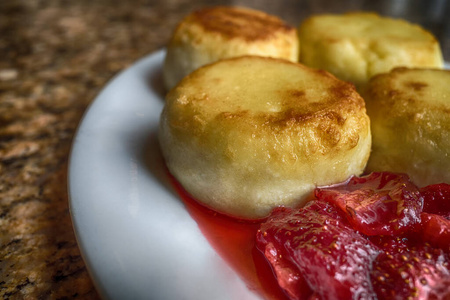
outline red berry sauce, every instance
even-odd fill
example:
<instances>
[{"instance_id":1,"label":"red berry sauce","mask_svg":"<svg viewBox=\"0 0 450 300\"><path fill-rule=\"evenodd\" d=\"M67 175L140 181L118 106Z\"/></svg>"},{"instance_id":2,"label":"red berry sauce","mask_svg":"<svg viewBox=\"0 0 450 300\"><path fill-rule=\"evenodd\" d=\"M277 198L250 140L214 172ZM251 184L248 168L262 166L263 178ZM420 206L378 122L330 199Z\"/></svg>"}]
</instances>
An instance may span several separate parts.
<instances>
[{"instance_id":1,"label":"red berry sauce","mask_svg":"<svg viewBox=\"0 0 450 300\"><path fill-rule=\"evenodd\" d=\"M249 289L260 295L265 299L278 300L283 300L288 299L279 286L265 257L255 246L256 233L260 226L263 220L257 221L244 220L231 217L218 213L202 205L190 196L173 177L171 177L174 185L192 218L196 221L200 229L211 245L215 250L237 273L246 284Z\"/></svg>"}]
</instances>

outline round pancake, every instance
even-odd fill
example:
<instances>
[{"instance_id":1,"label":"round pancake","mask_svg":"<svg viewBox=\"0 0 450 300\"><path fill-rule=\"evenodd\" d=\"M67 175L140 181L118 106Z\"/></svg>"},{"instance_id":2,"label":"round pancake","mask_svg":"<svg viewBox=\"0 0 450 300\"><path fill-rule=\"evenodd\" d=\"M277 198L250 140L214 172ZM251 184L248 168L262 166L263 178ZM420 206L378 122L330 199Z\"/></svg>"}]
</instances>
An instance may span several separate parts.
<instances>
[{"instance_id":1,"label":"round pancake","mask_svg":"<svg viewBox=\"0 0 450 300\"><path fill-rule=\"evenodd\" d=\"M369 83L364 93L364 97L367 103L367 110L371 119L373 138L373 150L367 167L368 171L390 171L407 173L416 184L420 186L443 182L450 183L450 75L449 70L396 68L389 73L375 76Z\"/></svg>"},{"instance_id":2,"label":"round pancake","mask_svg":"<svg viewBox=\"0 0 450 300\"><path fill-rule=\"evenodd\" d=\"M443 68L443 59L439 44L433 35L419 26L400 19L394 19L380 16L374 13L359 12L340 15L334 15L330 14L313 16L303 22L299 28L299 34L301 46L300 62L312 67L321 68L330 72L339 78L354 83L358 88L364 85L373 76L380 73L388 72L395 67L403 66L410 67L420 67Z\"/></svg>"},{"instance_id":3,"label":"round pancake","mask_svg":"<svg viewBox=\"0 0 450 300\"><path fill-rule=\"evenodd\" d=\"M298 61L299 51L298 37L295 28L287 24L277 17L260 11L238 7L217 6L202 9L194 12L185 17L177 26L167 47L167 53L163 68L163 75L166 88L169 90L173 87L185 76L201 66L222 59L245 55L257 55L281 58L293 61Z\"/></svg>"},{"instance_id":4,"label":"round pancake","mask_svg":"<svg viewBox=\"0 0 450 300\"><path fill-rule=\"evenodd\" d=\"M371 143L370 125L363 100L351 84L339 80L327 72L308 68L302 65L284 60L253 56L248 56L220 61L201 68L184 78L166 97L166 102L161 116L159 136L162 152L169 170L187 191L196 199L212 209L233 216L252 219L266 216L272 208L282 205L291 206L301 205L317 185L328 185L346 180L350 175L359 174L363 171L370 153Z\"/></svg>"}]
</instances>

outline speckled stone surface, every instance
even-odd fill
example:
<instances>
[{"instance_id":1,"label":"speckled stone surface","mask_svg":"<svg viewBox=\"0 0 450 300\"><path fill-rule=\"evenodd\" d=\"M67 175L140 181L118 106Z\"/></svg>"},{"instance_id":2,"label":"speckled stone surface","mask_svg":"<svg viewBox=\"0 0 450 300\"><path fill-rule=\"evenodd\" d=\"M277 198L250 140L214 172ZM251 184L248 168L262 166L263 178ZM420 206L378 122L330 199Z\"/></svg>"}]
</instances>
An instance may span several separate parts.
<instances>
[{"instance_id":1,"label":"speckled stone surface","mask_svg":"<svg viewBox=\"0 0 450 300\"><path fill-rule=\"evenodd\" d=\"M122 1L90 0L65 1L49 0L1 0L0 5L0 296L4 299L95 299L99 297L90 278L76 242L70 216L66 182L68 161L72 139L85 110L109 79L141 57L164 46L176 23L188 12L203 5L216 3L244 5L280 15L292 23L312 12L341 11L343 6L331 1L205 1L171 0L158 1ZM443 34L447 22L439 28L447 61L449 58L449 37ZM367 8L369 1L348 1L352 10Z\"/></svg>"},{"instance_id":2,"label":"speckled stone surface","mask_svg":"<svg viewBox=\"0 0 450 300\"><path fill-rule=\"evenodd\" d=\"M185 1L17 1L2 0L0 5L0 296L4 299L62 299L71 298L94 299L98 296L89 277L74 236L69 210L66 183L68 160L72 139L85 109L108 80L139 58L157 49L163 47L175 23L186 9L195 6Z\"/></svg>"}]
</instances>

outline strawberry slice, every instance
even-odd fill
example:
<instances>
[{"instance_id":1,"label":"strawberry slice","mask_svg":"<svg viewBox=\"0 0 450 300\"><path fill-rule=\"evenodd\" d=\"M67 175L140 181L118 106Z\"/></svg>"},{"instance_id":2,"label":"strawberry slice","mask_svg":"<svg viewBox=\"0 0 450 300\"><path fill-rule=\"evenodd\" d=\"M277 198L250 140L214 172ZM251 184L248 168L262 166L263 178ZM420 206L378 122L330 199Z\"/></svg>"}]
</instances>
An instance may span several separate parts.
<instances>
[{"instance_id":1,"label":"strawberry slice","mask_svg":"<svg viewBox=\"0 0 450 300\"><path fill-rule=\"evenodd\" d=\"M284 259L284 255L280 253L281 251L271 243L267 243L264 252L265 257L269 262L272 267L274 273L280 286L285 292L289 299L293 300L312 299L307 297L312 296L312 292L304 278L299 272L297 268L288 260Z\"/></svg>"},{"instance_id":2,"label":"strawberry slice","mask_svg":"<svg viewBox=\"0 0 450 300\"><path fill-rule=\"evenodd\" d=\"M424 204L423 211L421 215L421 224L418 225L415 233L419 234L415 238L420 238L422 242L427 242L433 246L441 248L448 253L450 253L450 184L442 183L431 185L419 189L424 199Z\"/></svg>"},{"instance_id":3,"label":"strawberry slice","mask_svg":"<svg viewBox=\"0 0 450 300\"><path fill-rule=\"evenodd\" d=\"M420 192L424 199L424 204L423 211L429 213L437 214L444 217L450 221L450 184L442 183L427 186L420 189Z\"/></svg>"},{"instance_id":4,"label":"strawberry slice","mask_svg":"<svg viewBox=\"0 0 450 300\"><path fill-rule=\"evenodd\" d=\"M314 293L312 297L323 299L375 299L375 295L369 276L372 262L379 252L373 244L350 227L346 220L334 206L326 202L313 200L303 208L296 210L285 208L278 208L273 211L267 222L263 223L257 235L257 247L264 253L268 252L276 253L277 259L269 259L275 274L283 274L286 265L294 267ZM286 276L277 277L281 287L291 286ZM292 298L291 294L294 289L290 289L285 293L293 299L304 299L305 295L297 294ZM305 296L310 297L310 293Z\"/></svg>"},{"instance_id":5,"label":"strawberry slice","mask_svg":"<svg viewBox=\"0 0 450 300\"><path fill-rule=\"evenodd\" d=\"M433 246L441 248L449 253L450 253L450 221L442 216L435 214L425 213L424 211L421 215L422 224L419 231L422 242L427 242Z\"/></svg>"},{"instance_id":6,"label":"strawberry slice","mask_svg":"<svg viewBox=\"0 0 450 300\"><path fill-rule=\"evenodd\" d=\"M399 235L409 230L416 224L420 222L420 215L423 205L423 199L418 189L409 179L408 175L386 172L375 172L363 177L352 177L345 183L323 188L317 188L315 191L315 196L320 199L333 203L343 211L351 225L357 230L367 235Z\"/></svg>"},{"instance_id":7,"label":"strawberry slice","mask_svg":"<svg viewBox=\"0 0 450 300\"><path fill-rule=\"evenodd\" d=\"M279 208L275 209L268 220L262 224L257 236L257 247L265 254L273 269L281 286L290 299L450 299L450 184L432 185L419 190L406 175L384 172L371 174L362 178L352 177L346 183L324 188L316 189L315 194L318 199L310 201L304 208L297 209Z\"/></svg>"},{"instance_id":8,"label":"strawberry slice","mask_svg":"<svg viewBox=\"0 0 450 300\"><path fill-rule=\"evenodd\" d=\"M371 275L373 286L379 299L450 299L450 282L449 255L441 249L431 247L430 244L416 243L404 238L396 238L388 237L384 239L379 239L380 245L383 249L382 253L377 257L373 263L373 269Z\"/></svg>"},{"instance_id":9,"label":"strawberry slice","mask_svg":"<svg viewBox=\"0 0 450 300\"><path fill-rule=\"evenodd\" d=\"M409 244L407 243L408 239L406 236L407 235L395 237L391 236L385 236L379 235L381 236L371 236L370 235L369 240L383 252L393 253L396 252L401 253L405 251L408 251L408 246Z\"/></svg>"}]
</instances>

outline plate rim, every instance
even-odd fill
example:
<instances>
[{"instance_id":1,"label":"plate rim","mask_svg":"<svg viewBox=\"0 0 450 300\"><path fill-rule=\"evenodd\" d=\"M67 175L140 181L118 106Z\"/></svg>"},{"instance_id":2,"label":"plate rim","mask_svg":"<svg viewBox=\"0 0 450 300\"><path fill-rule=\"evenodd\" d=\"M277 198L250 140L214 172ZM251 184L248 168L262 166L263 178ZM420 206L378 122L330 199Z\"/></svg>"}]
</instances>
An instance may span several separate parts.
<instances>
[{"instance_id":1,"label":"plate rim","mask_svg":"<svg viewBox=\"0 0 450 300\"><path fill-rule=\"evenodd\" d=\"M92 235L86 232L85 215L94 212L86 212L86 208L81 208L83 202L79 202L80 194L77 190L80 184L74 181L79 180L83 171L79 164L81 155L85 155L86 150L81 148L91 146L85 143L93 140L92 134L109 127L111 120L106 117L100 120L94 129L86 127L93 122L93 118L100 112L105 110L113 114L115 109L128 109L120 106L114 98L114 102L110 104L108 97L116 97L111 91L124 80L128 83L135 76L139 77L141 86L134 87L146 89L145 92L152 92L154 97L158 92L153 87L145 86L149 78L149 71L152 76L161 71L154 68L155 66L161 68L166 49L160 49L149 54L140 59L108 81L85 111L77 128L69 155L68 177L67 181L69 201L69 209L73 224L76 239L88 271L98 292L103 298L112 299L123 299L124 296L136 299L144 299L152 296L161 299L181 298L181 292L191 292L191 294L183 294L184 299L230 299L244 297L250 299L261 299L254 292L249 290L237 273L220 257L208 243L195 222L184 207L181 199L173 194L173 190L163 192L166 198L175 197L175 202L171 204L170 208L176 208L178 212L183 210L182 216L188 216L190 220L186 222L174 220L175 224L169 224L160 219L160 222L169 226L174 226L173 230L184 230L183 235L190 235L198 244L188 246L204 256L204 258L195 257L186 263L192 268L199 266L211 266L211 270L206 270L201 274L206 283L201 286L191 289L179 279L176 288L164 286L164 282L156 276L142 270L147 265L156 266L146 262L141 266L131 258L127 258L127 262L131 261L133 270L136 274L148 276L152 280L156 280L165 290L161 292L150 290L145 286L145 281L140 279L135 282L121 282L112 272L119 270L127 270L128 266L120 265L122 257L116 258L117 266L103 266L107 270L99 270L99 266L103 263L94 260L108 260L99 256L99 244L92 246ZM152 224L147 220L142 220L139 210L132 210L122 213L130 217L130 221L147 228ZM139 165L140 161L134 161L134 168L139 172L143 173L144 166ZM130 140L136 148L145 146L143 141ZM139 209L143 209L149 212L149 205L141 201ZM126 291L118 291L117 286L111 286L111 283L122 284ZM97 156L104 151L97 144L94 150ZM148 112L143 110L134 113L144 115L135 117L143 119ZM136 244L136 238L127 236L128 242ZM153 109L162 109L163 102L151 107ZM98 233L105 234L105 228L94 228ZM102 213L101 208L97 207L89 207L98 213ZM134 251L134 255L144 254L139 249ZM138 104L149 109L141 99ZM114 239L114 237L107 237L101 236L102 242L106 239ZM108 137L101 137L105 143L109 142ZM147 248L152 247L150 243L143 241ZM192 275L191 280L199 280L198 276ZM141 193L146 191L145 187L139 186ZM158 202L158 208L168 209ZM156 264L157 270L162 271L162 266ZM112 209L107 207L109 213L117 213ZM152 114L159 117L159 112L153 111ZM159 122L159 118L154 120L152 126ZM124 130L123 128L113 127L116 131ZM183 239L182 243L190 243L190 240ZM106 102L113 107L104 107ZM138 174L143 178L149 174ZM120 227L117 226L113 229L121 231ZM186 228L193 230L192 234L188 232ZM120 146L112 145L122 151ZM123 208L119 202L116 207ZM190 270L183 270L185 275ZM126 112L130 118L130 110ZM148 125L146 120L141 123ZM143 132L148 133L147 127ZM87 176L96 177L89 173ZM213 270L217 271L221 274L216 274ZM184 250L193 252L188 248ZM121 237L125 236L122 231ZM173 265L172 261L167 263ZM105 279L105 275L110 277ZM126 252L121 250L122 254ZM131 226L127 224L123 226Z\"/></svg>"}]
</instances>

